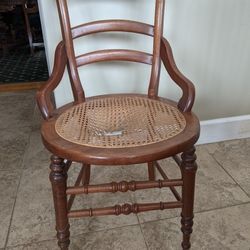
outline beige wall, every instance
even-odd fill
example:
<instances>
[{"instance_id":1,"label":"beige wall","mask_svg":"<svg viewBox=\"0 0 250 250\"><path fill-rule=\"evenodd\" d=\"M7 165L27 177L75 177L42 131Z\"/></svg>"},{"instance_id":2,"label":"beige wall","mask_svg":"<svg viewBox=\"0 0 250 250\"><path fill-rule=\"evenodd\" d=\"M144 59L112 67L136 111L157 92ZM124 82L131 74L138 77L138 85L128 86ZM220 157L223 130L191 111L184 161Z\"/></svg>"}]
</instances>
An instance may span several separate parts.
<instances>
[{"instance_id":1,"label":"beige wall","mask_svg":"<svg viewBox=\"0 0 250 250\"><path fill-rule=\"evenodd\" d=\"M183 73L195 83L197 92L197 97L194 110L202 120L224 117L250 114L250 0L167 0L166 15L164 34L172 45L177 64ZM146 92L149 75L149 66L126 63L94 64L80 69L82 81L87 95L115 92ZM70 4L70 11L74 14L72 18L72 25L76 25L82 22L108 18L122 18L133 19L153 23L153 0L68 0ZM112 33L112 35L104 34L81 39L76 42L76 50L77 54L81 52L107 48L130 48L151 51L152 42L150 38L138 35ZM53 56L56 45L61 38L55 0L40 0L39 3L50 70L53 62ZM177 87L169 80L163 70L160 92L162 96L177 99L180 93ZM59 106L72 99L66 75L63 81L56 91L56 101Z\"/></svg>"}]
</instances>

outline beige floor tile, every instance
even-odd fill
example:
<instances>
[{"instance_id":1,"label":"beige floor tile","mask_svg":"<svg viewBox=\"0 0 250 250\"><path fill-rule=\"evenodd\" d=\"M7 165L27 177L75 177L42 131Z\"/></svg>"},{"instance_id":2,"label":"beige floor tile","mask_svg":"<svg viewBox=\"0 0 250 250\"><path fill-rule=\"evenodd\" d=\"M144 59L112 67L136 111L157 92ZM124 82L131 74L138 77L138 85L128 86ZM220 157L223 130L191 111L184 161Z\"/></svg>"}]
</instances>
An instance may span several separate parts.
<instances>
[{"instance_id":1,"label":"beige floor tile","mask_svg":"<svg viewBox=\"0 0 250 250\"><path fill-rule=\"evenodd\" d=\"M216 144L210 144L206 146L209 152L219 163L236 181L248 194L250 197L250 166L249 168L250 162L250 139L243 139L241 140L236 140L218 143Z\"/></svg>"},{"instance_id":2,"label":"beige floor tile","mask_svg":"<svg viewBox=\"0 0 250 250\"><path fill-rule=\"evenodd\" d=\"M55 240L51 240L49 241L45 241L34 243L33 243L22 245L15 246L11 247L7 247L6 250L39 250L59 250L59 247L57 245L57 241Z\"/></svg>"},{"instance_id":3,"label":"beige floor tile","mask_svg":"<svg viewBox=\"0 0 250 250\"><path fill-rule=\"evenodd\" d=\"M43 145L41 137L40 130L35 130L31 132L30 137L29 145L27 148L24 160L24 164L23 165L24 169L31 169L33 170L42 168L43 169L49 169L51 153L45 149L44 145Z\"/></svg>"},{"instance_id":4,"label":"beige floor tile","mask_svg":"<svg viewBox=\"0 0 250 250\"><path fill-rule=\"evenodd\" d=\"M10 128L2 130L0 128L0 170L13 170L13 172L20 171L22 168L21 163L22 163L24 152L25 154L26 147L29 141L29 139L31 128L29 127L23 127L18 129L14 128Z\"/></svg>"},{"instance_id":5,"label":"beige floor tile","mask_svg":"<svg viewBox=\"0 0 250 250\"><path fill-rule=\"evenodd\" d=\"M49 172L48 167L43 165L39 168L32 169L32 165L30 165L24 170L15 208L9 237L8 246L12 246L46 240L52 239L55 235L55 229L54 211L50 185L48 177ZM139 224L137 218L134 214L129 216L120 216L116 217L112 216L87 218L83 219L71 219L71 231L73 235L86 232L114 228L129 225ZM126 202L131 203L131 196L127 193L122 195L118 194L113 195L109 194L99 194L88 196L81 196L75 200L75 204L80 208L84 208L103 206L109 206ZM103 167L93 168L93 176L97 175L96 181L100 178L104 181L118 175L122 178L121 173L116 167L110 173L106 173L110 170ZM75 164L69 174L69 183L72 183L72 176L76 177L77 170L80 170L79 164Z\"/></svg>"},{"instance_id":6,"label":"beige floor tile","mask_svg":"<svg viewBox=\"0 0 250 250\"><path fill-rule=\"evenodd\" d=\"M114 229L90 233L82 234L76 237L72 236L71 238L71 242L69 250L95 250L99 249L104 250L122 250L126 249L135 250L146 250L147 248L145 243L139 226L130 226ZM8 247L7 250L33 250L37 249L42 250L58 250L57 243L55 239L50 241L46 241L24 245L21 245L13 247Z\"/></svg>"},{"instance_id":7,"label":"beige floor tile","mask_svg":"<svg viewBox=\"0 0 250 250\"><path fill-rule=\"evenodd\" d=\"M207 152L204 146L202 147L198 147L197 153L198 157L198 163L199 169L197 173L196 199L195 211L203 211L209 209L214 209L237 204L243 203L249 201L249 198L224 170L220 167L217 163Z\"/></svg>"},{"instance_id":8,"label":"beige floor tile","mask_svg":"<svg viewBox=\"0 0 250 250\"><path fill-rule=\"evenodd\" d=\"M38 104L36 104L34 109L32 121L32 129L35 130L40 130L41 126L41 124L43 120L41 113L37 105Z\"/></svg>"},{"instance_id":9,"label":"beige floor tile","mask_svg":"<svg viewBox=\"0 0 250 250\"><path fill-rule=\"evenodd\" d=\"M146 250L147 248L142 235L139 224L138 225L125 227L109 230L99 232L84 234L76 238L72 238L71 248L69 249L76 250L94 250L98 249L107 250L122 250L126 249L135 250Z\"/></svg>"},{"instance_id":10,"label":"beige floor tile","mask_svg":"<svg viewBox=\"0 0 250 250\"><path fill-rule=\"evenodd\" d=\"M196 214L194 222L194 231L192 235L192 250L233 250L238 249L245 250L249 250L250 240L250 225L249 220L245 219L250 216L250 204L245 204L232 207ZM182 236L180 229L180 220L176 218L172 219L169 219L142 224L142 231L149 249L156 250L173 250L180 249L180 245Z\"/></svg>"},{"instance_id":11,"label":"beige floor tile","mask_svg":"<svg viewBox=\"0 0 250 250\"><path fill-rule=\"evenodd\" d=\"M52 200L49 183L48 176L49 173L48 168L40 166L42 168L33 170L31 169L25 169L23 172L21 181L18 193L15 207L12 222L10 229L10 233L8 242L8 246L30 243L35 241L51 239L54 237L54 212L52 204Z\"/></svg>"},{"instance_id":12,"label":"beige floor tile","mask_svg":"<svg viewBox=\"0 0 250 250\"><path fill-rule=\"evenodd\" d=\"M209 154L204 146L197 147L198 164L198 168L196 182L195 212L219 208L243 203L249 201L249 198L241 189L216 162L210 154ZM174 201L174 198L170 190L165 188L163 189L156 189L134 192L134 198L136 202L145 202L170 201ZM138 217L141 223L143 222L174 217L180 215L180 209L174 209L176 210L155 211L138 214ZM161 162L161 164L170 178L180 178L180 170L172 160L167 159ZM145 180L147 177L147 172L145 169L141 174Z\"/></svg>"},{"instance_id":13,"label":"beige floor tile","mask_svg":"<svg viewBox=\"0 0 250 250\"><path fill-rule=\"evenodd\" d=\"M0 219L1 223L0 238L0 248L4 247L10 223L13 206L15 201L15 197L17 189L19 178L19 174L16 173L12 171L0 171Z\"/></svg>"},{"instance_id":14,"label":"beige floor tile","mask_svg":"<svg viewBox=\"0 0 250 250\"><path fill-rule=\"evenodd\" d=\"M0 128L3 129L9 128L9 127L17 129L21 127L30 126L32 122L34 106L35 101L34 96L34 92L21 92L21 93L14 95L1 95L0 98L0 111L1 117L0 124Z\"/></svg>"}]
</instances>

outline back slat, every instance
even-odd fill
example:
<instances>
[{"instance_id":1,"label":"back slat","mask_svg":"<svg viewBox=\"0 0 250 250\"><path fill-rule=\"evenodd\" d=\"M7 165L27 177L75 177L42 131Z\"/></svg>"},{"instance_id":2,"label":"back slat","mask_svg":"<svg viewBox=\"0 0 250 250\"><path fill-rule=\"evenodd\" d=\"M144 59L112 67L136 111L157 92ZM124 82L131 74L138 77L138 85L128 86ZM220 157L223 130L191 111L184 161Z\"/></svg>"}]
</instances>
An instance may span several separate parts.
<instances>
[{"instance_id":1,"label":"back slat","mask_svg":"<svg viewBox=\"0 0 250 250\"><path fill-rule=\"evenodd\" d=\"M68 59L69 74L70 76L72 89L75 101L80 102L84 101L85 99L84 91L83 90L78 72L75 57L73 42L71 31L69 14L67 4L67 0L57 0L57 3L58 7L61 26L63 38L65 45L67 55Z\"/></svg>"},{"instance_id":2,"label":"back slat","mask_svg":"<svg viewBox=\"0 0 250 250\"><path fill-rule=\"evenodd\" d=\"M143 52L132 50L99 50L101 51L97 51L89 53L79 56L76 58L77 66L81 66L92 63L106 61L115 61L113 60L122 61L127 61L138 62L147 64L151 65L152 63L153 56L150 54Z\"/></svg>"},{"instance_id":3,"label":"back slat","mask_svg":"<svg viewBox=\"0 0 250 250\"><path fill-rule=\"evenodd\" d=\"M148 92L149 97L153 98L158 96L158 90L160 74L161 64L160 51L162 34L163 34L164 15L165 5L165 0L156 0L155 16L155 20L154 27L155 27L154 34L154 39L153 58L153 62L150 81Z\"/></svg>"},{"instance_id":4,"label":"back slat","mask_svg":"<svg viewBox=\"0 0 250 250\"><path fill-rule=\"evenodd\" d=\"M163 24L165 0L155 0L155 17L154 26L147 24L133 21L123 20L110 20L93 22L81 25L71 28L70 23L69 14L67 6L67 0L57 0L62 32L67 54L68 60L69 73L70 77L75 100L78 101L84 101L85 99L79 76L77 67L83 65L94 62L102 61L119 60L133 61L152 64L151 74L148 92L149 97L153 98L157 97L160 74L161 63L160 54L160 48L163 29ZM106 50L89 53L76 58L73 43L73 39L81 36L99 32L105 32L108 31L122 31L139 33L154 37L153 56L142 52L127 50Z\"/></svg>"},{"instance_id":5,"label":"back slat","mask_svg":"<svg viewBox=\"0 0 250 250\"><path fill-rule=\"evenodd\" d=\"M101 20L103 21L98 21L92 22L77 26L72 28L72 35L73 39L83 36L100 32L117 31L126 32L130 32L142 34L150 36L154 36L154 26L145 23L127 20Z\"/></svg>"}]
</instances>

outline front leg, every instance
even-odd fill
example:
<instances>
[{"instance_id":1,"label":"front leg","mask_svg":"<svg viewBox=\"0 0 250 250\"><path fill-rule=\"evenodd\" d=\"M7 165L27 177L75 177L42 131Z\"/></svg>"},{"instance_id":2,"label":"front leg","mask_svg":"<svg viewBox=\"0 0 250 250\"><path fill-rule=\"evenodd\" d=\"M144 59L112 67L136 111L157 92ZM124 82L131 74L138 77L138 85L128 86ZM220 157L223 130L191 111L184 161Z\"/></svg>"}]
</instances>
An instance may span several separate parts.
<instances>
[{"instance_id":1,"label":"front leg","mask_svg":"<svg viewBox=\"0 0 250 250\"><path fill-rule=\"evenodd\" d=\"M182 162L181 166L183 182L182 195L183 202L183 206L181 215L182 217L181 221L182 227L181 229L183 233L183 237L182 248L186 250L191 248L190 237L192 232L193 220L194 215L193 214L194 199L195 181L195 177L197 168L195 151L195 147L193 146L192 148L182 154Z\"/></svg>"},{"instance_id":2,"label":"front leg","mask_svg":"<svg viewBox=\"0 0 250 250\"><path fill-rule=\"evenodd\" d=\"M64 250L67 250L69 246L70 242L69 237L70 237L68 217L67 202L66 187L67 189L67 174L65 170L65 164L63 159L56 156L52 156L51 159L51 163L50 167L51 171L50 176L50 180L52 185L54 204L55 211L56 217L56 226L58 242L59 247Z\"/></svg>"}]
</instances>

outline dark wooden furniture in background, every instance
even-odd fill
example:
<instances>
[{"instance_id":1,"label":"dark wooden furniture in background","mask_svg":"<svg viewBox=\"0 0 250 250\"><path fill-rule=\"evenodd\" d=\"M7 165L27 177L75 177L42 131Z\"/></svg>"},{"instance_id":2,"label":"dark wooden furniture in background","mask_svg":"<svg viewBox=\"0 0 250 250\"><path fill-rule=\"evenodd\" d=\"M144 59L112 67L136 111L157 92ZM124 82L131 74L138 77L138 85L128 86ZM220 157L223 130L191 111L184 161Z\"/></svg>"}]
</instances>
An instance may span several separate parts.
<instances>
[{"instance_id":1,"label":"dark wooden furniture in background","mask_svg":"<svg viewBox=\"0 0 250 250\"><path fill-rule=\"evenodd\" d=\"M0 5L0 13L6 13L15 15L14 11L16 8L21 7L22 13L19 13L20 19L24 18L24 22L27 39L28 40L31 54L34 54L34 47L39 47L43 46L42 32L41 32L39 14L38 6L36 1L20 0L1 0ZM25 44L24 43L23 39L16 36L18 29L15 25L11 25L13 26L9 28L8 34L0 40L0 49L3 49L4 53L5 53L11 48L18 46ZM39 24L38 23L39 28L36 28L31 25L30 17L36 16L36 20ZM35 38L39 36L39 39Z\"/></svg>"},{"instance_id":2,"label":"dark wooden furniture in background","mask_svg":"<svg viewBox=\"0 0 250 250\"><path fill-rule=\"evenodd\" d=\"M5 54L9 51L8 50L21 44L22 46L23 42L24 42L22 38L17 36L17 33L19 29L20 28L15 25L6 24L1 17L0 24L1 28L0 45L0 49L2 49L4 54ZM22 6L25 2L25 0L1 0L0 5L0 14L3 13L9 14L13 12L17 6Z\"/></svg>"},{"instance_id":3,"label":"dark wooden furniture in background","mask_svg":"<svg viewBox=\"0 0 250 250\"><path fill-rule=\"evenodd\" d=\"M44 46L42 37L41 36L41 29L40 32L35 29L37 28L33 28L31 25L30 18L32 16L39 15L38 5L37 2L35 2L31 5L29 5L27 1L25 2L27 3L23 4L23 9L25 20L26 28L29 44L31 54L34 54L34 48L36 47L40 47ZM40 36L38 39L37 36ZM37 18L38 20L40 19L38 18Z\"/></svg>"},{"instance_id":4,"label":"dark wooden furniture in background","mask_svg":"<svg viewBox=\"0 0 250 250\"><path fill-rule=\"evenodd\" d=\"M57 0L63 36L63 40L57 47L53 72L47 83L37 94L37 100L44 119L41 130L43 142L47 149L52 153L50 169L51 169L50 178L52 185L56 218L56 225L58 244L61 249L68 249L70 243L69 218L106 215L117 215L143 212L151 210L159 210L177 208L181 208L181 229L183 233L182 249L190 249L190 236L192 232L196 165L195 144L199 136L199 121L191 111L194 102L195 92L193 84L181 74L176 66L169 43L162 37L165 0L156 0L155 21L154 25L126 20L108 20L92 22L75 27L71 27L66 0ZM93 62L120 60L144 63L151 65L151 77L147 95L127 94L98 96L86 98L78 74L79 67ZM79 37L99 32L107 32L110 31L118 31L138 33L153 37L154 41L153 54L130 50L104 50L92 52L76 57L73 45L73 40ZM157 203L116 205L112 207L71 210L75 195L103 192L124 192L152 188L164 188L169 187L177 201L171 202L161 202ZM144 181L116 182L94 185L89 183L91 165L125 165L147 163L149 179ZM51 94L60 82L67 65L75 101L57 110L51 102ZM159 77L161 62L165 65L166 70L177 85L182 89L183 95L178 103L169 100L158 96ZM180 168L181 174L181 179L169 179L158 162L158 160L172 156ZM82 168L73 188L67 186L67 173L73 161L82 163ZM159 171L163 179L155 180L155 170ZM176 190L176 186L183 187L181 196Z\"/></svg>"}]
</instances>

